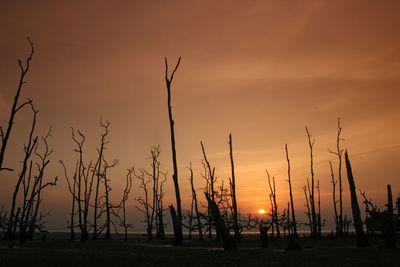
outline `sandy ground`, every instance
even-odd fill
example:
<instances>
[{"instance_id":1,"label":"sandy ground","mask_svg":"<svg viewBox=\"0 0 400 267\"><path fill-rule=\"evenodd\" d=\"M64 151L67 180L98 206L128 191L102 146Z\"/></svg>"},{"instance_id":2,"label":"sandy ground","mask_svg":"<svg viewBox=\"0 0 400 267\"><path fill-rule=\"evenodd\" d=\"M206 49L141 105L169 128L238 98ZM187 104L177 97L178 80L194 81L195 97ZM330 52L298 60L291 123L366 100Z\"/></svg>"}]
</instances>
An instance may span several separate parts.
<instances>
[{"instance_id":1,"label":"sandy ground","mask_svg":"<svg viewBox=\"0 0 400 267\"><path fill-rule=\"evenodd\" d=\"M173 247L170 240L149 242L141 235L131 235L129 241L125 242L118 239L81 242L77 241L69 242L66 234L53 233L48 234L45 243L39 239L23 245L16 244L14 248L9 247L9 242L0 240L0 266L110 266L114 267L119 266L297 266L380 266L400 266L400 249L386 249L382 247L384 240L380 237L371 238L372 247L360 249L355 247L355 238L347 237L333 239L313 240L306 238L299 238L302 249L298 251L285 252L287 240L274 240L269 242L269 248L262 249L256 236L248 236L239 244L237 250L223 251L221 244L213 240L201 242L194 240L186 240L182 247Z\"/></svg>"}]
</instances>

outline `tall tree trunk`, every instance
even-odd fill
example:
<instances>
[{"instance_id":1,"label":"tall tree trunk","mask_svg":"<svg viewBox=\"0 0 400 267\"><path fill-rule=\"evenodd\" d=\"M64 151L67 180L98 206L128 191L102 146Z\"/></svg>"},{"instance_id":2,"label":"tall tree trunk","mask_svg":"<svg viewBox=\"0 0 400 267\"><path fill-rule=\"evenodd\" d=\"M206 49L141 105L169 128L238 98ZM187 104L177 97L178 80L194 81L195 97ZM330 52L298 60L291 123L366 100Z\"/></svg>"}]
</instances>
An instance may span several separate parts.
<instances>
[{"instance_id":1,"label":"tall tree trunk","mask_svg":"<svg viewBox=\"0 0 400 267\"><path fill-rule=\"evenodd\" d=\"M170 77L168 77L168 65L166 57L165 60L165 66L166 68L165 73L165 77L167 89L168 97L168 107L170 127L171 139L171 144L173 163L173 168L174 172L172 177L173 177L176 199L177 210L176 227L174 227L174 234L175 240L174 244L179 245L183 244L182 220L181 203L180 193L178 181L178 171L177 164L175 143L174 126L174 121L172 116L171 99L171 85L174 75L176 71L179 66L181 60L180 56L179 59Z\"/></svg>"},{"instance_id":2,"label":"tall tree trunk","mask_svg":"<svg viewBox=\"0 0 400 267\"><path fill-rule=\"evenodd\" d=\"M310 150L310 162L311 182L311 192L309 200L310 202L311 209L312 227L313 230L312 235L313 238L317 238L317 217L315 207L315 195L314 190L315 192L314 172L314 168L313 163L314 163L313 158L313 148L315 141L315 139L311 140L311 135L309 132L307 127L305 127L308 139L309 146Z\"/></svg>"},{"instance_id":3,"label":"tall tree trunk","mask_svg":"<svg viewBox=\"0 0 400 267\"><path fill-rule=\"evenodd\" d=\"M359 207L357 198L355 185L353 176L352 171L351 164L349 159L347 149L345 152L345 160L350 191L351 195L351 203L353 216L354 226L356 231L357 239L357 247L365 247L370 246L370 244L368 239L364 232L362 222L361 215Z\"/></svg>"},{"instance_id":4,"label":"tall tree trunk","mask_svg":"<svg viewBox=\"0 0 400 267\"><path fill-rule=\"evenodd\" d=\"M331 172L332 184L332 194L333 200L334 212L334 216L336 231L337 235L339 232L339 220L337 210L336 192L336 186L337 182L335 180L334 173L331 161L329 161L330 168Z\"/></svg>"},{"instance_id":5,"label":"tall tree trunk","mask_svg":"<svg viewBox=\"0 0 400 267\"><path fill-rule=\"evenodd\" d=\"M293 231L294 238L298 238L297 229L295 214L295 211L293 201L292 188L291 181L290 166L290 162L288 154L287 144L285 144L286 157L288 165L288 181L289 185L290 201L291 211L292 215ZM289 210L288 211L289 213Z\"/></svg>"},{"instance_id":6,"label":"tall tree trunk","mask_svg":"<svg viewBox=\"0 0 400 267\"><path fill-rule=\"evenodd\" d=\"M234 224L235 240L240 241L241 237L239 229L238 217L238 213L236 197L236 188L235 179L234 164L232 148L232 137L230 133L229 135L229 141L230 153L231 171L232 175L231 190L232 200L233 216Z\"/></svg>"}]
</instances>

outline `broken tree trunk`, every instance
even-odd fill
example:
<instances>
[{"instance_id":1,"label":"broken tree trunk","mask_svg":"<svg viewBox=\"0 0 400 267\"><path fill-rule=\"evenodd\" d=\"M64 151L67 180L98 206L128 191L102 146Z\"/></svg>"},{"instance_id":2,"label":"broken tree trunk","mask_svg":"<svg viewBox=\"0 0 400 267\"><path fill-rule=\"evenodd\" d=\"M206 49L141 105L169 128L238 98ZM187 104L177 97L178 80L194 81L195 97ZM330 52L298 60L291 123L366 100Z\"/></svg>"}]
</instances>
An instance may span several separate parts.
<instances>
[{"instance_id":1,"label":"broken tree trunk","mask_svg":"<svg viewBox=\"0 0 400 267\"><path fill-rule=\"evenodd\" d=\"M180 223L179 223L177 215L175 209L173 205L171 205L169 206L172 220L173 224L174 233L175 233L179 232ZM182 239L181 240L178 238L180 237L175 234L174 234L173 245L178 246L183 244Z\"/></svg>"},{"instance_id":2,"label":"broken tree trunk","mask_svg":"<svg viewBox=\"0 0 400 267\"><path fill-rule=\"evenodd\" d=\"M387 219L386 228L386 237L385 248L395 248L396 246L395 234L394 230L393 219L393 201L392 196L391 185L387 185L387 192L388 200L386 221Z\"/></svg>"},{"instance_id":3,"label":"broken tree trunk","mask_svg":"<svg viewBox=\"0 0 400 267\"><path fill-rule=\"evenodd\" d=\"M205 192L205 196L208 202L214 222L215 222L215 226L223 242L224 248L224 250L228 250L235 249L236 247L235 243L226 227L217 205L216 204L210 197L211 196L206 193Z\"/></svg>"},{"instance_id":4,"label":"broken tree trunk","mask_svg":"<svg viewBox=\"0 0 400 267\"><path fill-rule=\"evenodd\" d=\"M353 176L352 171L351 164L349 159L347 149L345 152L345 160L350 191L351 195L351 202L353 217L354 226L356 231L357 241L357 247L366 247L370 246L369 240L368 239L364 232L362 223L360 210L359 207L357 198L355 185Z\"/></svg>"},{"instance_id":5,"label":"broken tree trunk","mask_svg":"<svg viewBox=\"0 0 400 267\"><path fill-rule=\"evenodd\" d=\"M259 227L260 235L261 244L262 248L268 248L268 231L270 227L269 226L262 223L261 223Z\"/></svg>"}]
</instances>

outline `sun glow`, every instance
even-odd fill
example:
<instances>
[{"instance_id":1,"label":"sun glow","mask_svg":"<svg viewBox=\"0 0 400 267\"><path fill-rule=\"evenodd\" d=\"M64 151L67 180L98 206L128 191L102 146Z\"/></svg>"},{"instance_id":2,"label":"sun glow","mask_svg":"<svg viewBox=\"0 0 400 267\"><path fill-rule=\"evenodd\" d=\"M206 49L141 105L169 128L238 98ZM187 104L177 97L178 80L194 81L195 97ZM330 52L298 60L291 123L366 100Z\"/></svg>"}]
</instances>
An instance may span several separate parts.
<instances>
[{"instance_id":1,"label":"sun glow","mask_svg":"<svg viewBox=\"0 0 400 267\"><path fill-rule=\"evenodd\" d=\"M267 212L263 209L259 209L258 212L259 214L263 214Z\"/></svg>"}]
</instances>

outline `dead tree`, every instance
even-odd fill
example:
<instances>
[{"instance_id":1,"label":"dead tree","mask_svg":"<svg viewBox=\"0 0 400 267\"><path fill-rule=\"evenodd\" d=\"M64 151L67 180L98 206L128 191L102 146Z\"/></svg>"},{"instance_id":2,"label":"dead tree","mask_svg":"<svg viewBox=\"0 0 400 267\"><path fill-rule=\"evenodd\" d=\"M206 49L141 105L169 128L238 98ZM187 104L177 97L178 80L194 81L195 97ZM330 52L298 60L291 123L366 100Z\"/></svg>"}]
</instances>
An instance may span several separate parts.
<instances>
[{"instance_id":1,"label":"dead tree","mask_svg":"<svg viewBox=\"0 0 400 267\"><path fill-rule=\"evenodd\" d=\"M233 208L230 204L230 203L229 199L230 195L229 189L224 186L224 182L223 180L221 184L218 188L215 195L216 203L220 211L223 220L229 232L233 227L230 226L233 225L232 218L229 218L228 211L230 211L230 214L233 214ZM217 241L219 241L220 240L218 234L217 237Z\"/></svg>"},{"instance_id":2,"label":"dead tree","mask_svg":"<svg viewBox=\"0 0 400 267\"><path fill-rule=\"evenodd\" d=\"M196 212L197 227L199 236L199 240L203 240L202 226L198 206L196 190L195 191L193 180L193 170L190 163L189 171L190 169L190 180L192 195L192 207L194 204L195 214Z\"/></svg>"},{"instance_id":3,"label":"dead tree","mask_svg":"<svg viewBox=\"0 0 400 267\"><path fill-rule=\"evenodd\" d=\"M297 238L298 236L297 232L297 228L295 216L295 211L293 202L292 189L291 181L290 164L290 160L289 160L287 144L285 144L286 158L288 166L288 182L289 186L290 202L292 216L293 230L293 234L294 238Z\"/></svg>"},{"instance_id":4,"label":"dead tree","mask_svg":"<svg viewBox=\"0 0 400 267\"><path fill-rule=\"evenodd\" d=\"M339 233L339 224L340 224L338 215L337 210L336 190L336 186L337 182L335 180L334 173L331 161L329 161L330 168L332 181L332 192L334 211L334 218L336 229L336 233ZM341 228L342 230L342 227Z\"/></svg>"},{"instance_id":5,"label":"dead tree","mask_svg":"<svg viewBox=\"0 0 400 267\"><path fill-rule=\"evenodd\" d=\"M156 229L158 234L155 236L159 236L158 229L159 231L158 224L158 220L157 211L160 209L158 208L159 202L158 200L159 196L159 191L160 169L160 162L158 158L160 154L160 149L158 145L157 147L153 147L151 150L151 158L152 162L151 165L152 169L152 173L147 175L149 175L152 177L153 189L153 196L151 216L151 221L152 225L155 220ZM150 226L153 227L153 225Z\"/></svg>"},{"instance_id":6,"label":"dead tree","mask_svg":"<svg viewBox=\"0 0 400 267\"><path fill-rule=\"evenodd\" d=\"M205 196L209 205L215 224L215 226L223 242L224 248L224 250L228 250L235 249L236 247L235 243L226 227L226 226L217 205L211 198L211 196L206 193L205 192Z\"/></svg>"},{"instance_id":7,"label":"dead tree","mask_svg":"<svg viewBox=\"0 0 400 267\"><path fill-rule=\"evenodd\" d=\"M317 227L318 233L318 238L321 239L322 235L322 229L321 212L320 195L320 189L319 180L317 180L317 187L316 185L318 196L318 206L317 221L318 229Z\"/></svg>"},{"instance_id":8,"label":"dead tree","mask_svg":"<svg viewBox=\"0 0 400 267\"><path fill-rule=\"evenodd\" d=\"M305 213L307 217L308 221L307 225L310 227L310 235L312 235L312 222L310 208L309 200L308 196L309 196L308 192L309 190L307 192L307 186L303 186L304 194L305 194L305 198L306 202L305 205L307 209L307 211ZM309 182L307 177L307 183L309 189L309 183Z\"/></svg>"},{"instance_id":9,"label":"dead tree","mask_svg":"<svg viewBox=\"0 0 400 267\"><path fill-rule=\"evenodd\" d=\"M40 231L42 230L39 226L40 219L39 218L39 209L41 202L41 193L46 187L51 186L55 186L57 182L58 177L56 176L53 181L49 182L43 184L43 179L45 171L47 167L50 162L49 158L53 151L49 149L48 143L48 139L51 134L51 126L48 132L43 138L42 136L43 150L41 154L38 150L38 146L36 146L34 151L35 155L40 159L36 164L38 174L34 178L34 184L29 201L30 205L28 209L30 218L25 220L28 221L27 228L27 238L32 241L33 237L33 234L37 227Z\"/></svg>"},{"instance_id":10,"label":"dead tree","mask_svg":"<svg viewBox=\"0 0 400 267\"><path fill-rule=\"evenodd\" d=\"M13 230L16 226L18 222L15 212L16 207L17 203L17 198L19 191L21 185L27 173L28 168L32 169L28 167L32 154L36 147L38 142L38 136L34 136L35 129L38 110L37 112L34 107L32 103L29 104L33 112L33 117L32 124L27 144L24 147L24 151L25 155L22 164L21 171L18 178L14 191L12 198L11 208L10 213L8 220L8 225L7 230L5 235L5 239L12 240L15 238L14 231Z\"/></svg>"},{"instance_id":11,"label":"dead tree","mask_svg":"<svg viewBox=\"0 0 400 267\"><path fill-rule=\"evenodd\" d=\"M396 248L396 241L394 228L393 203L391 185L387 184L387 194L388 200L386 216L386 232L386 238L385 247L388 248Z\"/></svg>"},{"instance_id":12,"label":"dead tree","mask_svg":"<svg viewBox=\"0 0 400 267\"><path fill-rule=\"evenodd\" d=\"M139 197L135 200L142 206L140 207L136 205L135 206L136 208L144 214L145 218L144 222L145 222L147 226L146 230L147 232L148 240L151 241L153 237L152 234L152 230L153 224L151 216L151 211L153 208L150 203L149 188L148 189L150 182L151 184L151 178L147 176L145 170L141 169L140 168L137 174L134 170L134 175L140 182L140 187L143 191L144 195L144 199L143 197Z\"/></svg>"},{"instance_id":13,"label":"dead tree","mask_svg":"<svg viewBox=\"0 0 400 267\"><path fill-rule=\"evenodd\" d=\"M167 58L165 58L165 78L168 96L168 107L170 127L171 139L171 143L173 163L173 168L174 172L172 177L173 177L174 186L175 190L177 211L177 220L174 222L178 224L174 228L175 245L179 245L183 244L182 220L181 203L180 193L178 181L178 169L177 164L175 143L174 126L174 121L172 116L171 99L171 84L173 80L175 73L179 66L181 60L180 56L179 59L171 75L168 78L168 65Z\"/></svg>"},{"instance_id":14,"label":"dead tree","mask_svg":"<svg viewBox=\"0 0 400 267\"><path fill-rule=\"evenodd\" d=\"M106 215L106 219L105 222L104 227L106 230L105 234L104 239L111 239L111 224L113 223L111 219L111 215L114 208L118 208L118 206L114 207L110 201L109 192L110 194L111 188L111 187L109 183L110 181L107 175L107 170L116 166L118 162L117 160L114 160L112 164L110 164L105 160L103 159L104 170L103 173L103 177L102 181L104 185L104 202L102 206L104 211Z\"/></svg>"},{"instance_id":15,"label":"dead tree","mask_svg":"<svg viewBox=\"0 0 400 267\"><path fill-rule=\"evenodd\" d=\"M206 182L205 192L210 196L212 201L215 203L215 184L216 180L215 175L215 167L211 167L211 166L206 156L206 154L204 146L202 142L200 142L202 150L203 156L203 160L202 162L204 169L205 172L203 177L205 178ZM209 217L208 224L209 222L208 234L208 238L211 239L212 237L212 224L213 220L212 219L210 207L208 205L208 213Z\"/></svg>"},{"instance_id":16,"label":"dead tree","mask_svg":"<svg viewBox=\"0 0 400 267\"><path fill-rule=\"evenodd\" d=\"M127 223L126 218L126 203L128 199L132 186L132 177L134 169L133 167L127 170L126 181L126 185L123 194L120 206L122 209L122 219L120 223L120 227L121 225L124 229L124 241L128 241L128 229L133 227L132 225Z\"/></svg>"},{"instance_id":17,"label":"dead tree","mask_svg":"<svg viewBox=\"0 0 400 267\"><path fill-rule=\"evenodd\" d=\"M277 238L280 238L280 232L278 218L278 211L276 199L276 192L275 181L275 177L272 178L272 185L271 182L270 175L268 171L269 170L266 170L268 181L270 192L271 210L272 215L271 226L272 226L272 228L275 223L277 234Z\"/></svg>"},{"instance_id":18,"label":"dead tree","mask_svg":"<svg viewBox=\"0 0 400 267\"><path fill-rule=\"evenodd\" d=\"M308 142L310 150L310 161L311 181L311 189L309 198L311 209L312 226L313 232L312 230L312 235L313 239L318 237L317 231L318 233L317 224L318 226L315 204L315 193L314 170L313 153L313 149L315 141L309 132L307 127L305 127L308 139Z\"/></svg>"},{"instance_id":19,"label":"dead tree","mask_svg":"<svg viewBox=\"0 0 400 267\"><path fill-rule=\"evenodd\" d=\"M68 189L72 197L71 211L70 216L70 225L67 227L70 228L70 236L69 240L74 242L75 238L75 233L74 229L75 229L74 219L76 211L75 210L75 204L77 200L76 193L77 195L76 189L78 184L77 179L77 173L78 163L76 164L75 171L73 176L72 181L68 177L67 170L62 160L58 160L63 167L64 172L64 176L66 180L68 185Z\"/></svg>"},{"instance_id":20,"label":"dead tree","mask_svg":"<svg viewBox=\"0 0 400 267\"><path fill-rule=\"evenodd\" d=\"M235 234L235 240L240 241L241 237L240 230L239 232L238 212L236 197L236 186L235 179L234 164L232 148L232 137L230 133L229 135L229 141L230 155L231 169L232 177L230 181L231 197L232 201L233 217L233 226Z\"/></svg>"},{"instance_id":21,"label":"dead tree","mask_svg":"<svg viewBox=\"0 0 400 267\"><path fill-rule=\"evenodd\" d=\"M18 85L17 89L11 109L7 128L5 133L0 125L0 138L1 142L0 155L0 172L4 170L13 171L13 169L3 166L3 162L9 138L13 127L16 114L26 105L32 105L32 100L29 99L21 104L18 103L21 92L23 86L26 82L24 81L25 77L29 70L32 57L34 53L34 48L32 43L29 37L27 38L30 48L30 53L26 60L25 66L23 65L22 60L19 59L18 62L20 69L20 76Z\"/></svg>"},{"instance_id":22,"label":"dead tree","mask_svg":"<svg viewBox=\"0 0 400 267\"><path fill-rule=\"evenodd\" d=\"M89 212L91 195L95 173L95 165L94 167L91 160L87 166L85 165L83 155L83 148L86 138L84 134L78 130L77 131L79 137L75 136L75 132L72 127L72 138L76 146L77 147L73 150L78 153L78 158L76 167L73 175L74 179L74 184L76 181L76 188L77 190L76 195L72 196L74 197L77 203L77 210L79 226L82 241L88 240L89 236L88 231L88 216Z\"/></svg>"},{"instance_id":23,"label":"dead tree","mask_svg":"<svg viewBox=\"0 0 400 267\"><path fill-rule=\"evenodd\" d=\"M99 188L102 176L104 176L102 168L103 159L104 155L104 150L107 148L105 147L109 142L105 140L108 134L108 129L110 125L110 121L103 122L102 117L100 120L100 127L104 129L104 133L101 134L101 139L99 148L97 149L98 155L98 156L95 167L96 182L95 191L94 201L93 214L93 232L92 239L95 240L97 239L99 234L98 231L98 220L100 216L98 215L99 201L98 202L99 196Z\"/></svg>"},{"instance_id":24,"label":"dead tree","mask_svg":"<svg viewBox=\"0 0 400 267\"><path fill-rule=\"evenodd\" d=\"M159 189L157 197L157 203L156 228L157 232L156 237L157 238L164 240L165 238L164 219L164 215L163 200L164 194L163 190L163 186L167 179L168 173L169 172L161 172L160 170L160 174L164 177L163 178L160 182Z\"/></svg>"},{"instance_id":25,"label":"dead tree","mask_svg":"<svg viewBox=\"0 0 400 267\"><path fill-rule=\"evenodd\" d=\"M357 198L355 185L353 176L352 171L351 164L349 159L347 149L345 152L345 160L350 191L351 197L351 203L353 216L354 226L356 231L357 239L357 247L365 247L370 246L370 244L368 239L364 232L361 217L360 211Z\"/></svg>"},{"instance_id":26,"label":"dead tree","mask_svg":"<svg viewBox=\"0 0 400 267\"><path fill-rule=\"evenodd\" d=\"M343 235L343 226L344 228L343 219L343 204L342 191L343 193L342 186L342 158L343 150L340 146L340 141L344 141L344 139L340 137L342 129L341 126L340 122L340 118L338 118L338 126L336 144L336 151L333 151L329 150L329 152L337 156L338 158L338 171L339 191L339 213L337 217L337 235ZM336 202L335 204L335 211L336 209Z\"/></svg>"}]
</instances>

